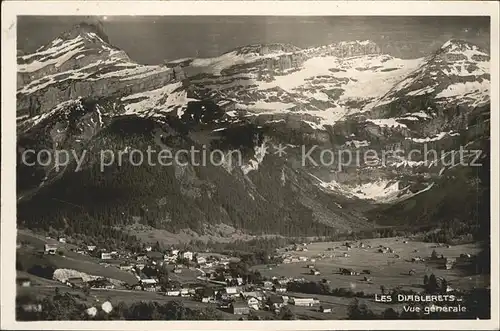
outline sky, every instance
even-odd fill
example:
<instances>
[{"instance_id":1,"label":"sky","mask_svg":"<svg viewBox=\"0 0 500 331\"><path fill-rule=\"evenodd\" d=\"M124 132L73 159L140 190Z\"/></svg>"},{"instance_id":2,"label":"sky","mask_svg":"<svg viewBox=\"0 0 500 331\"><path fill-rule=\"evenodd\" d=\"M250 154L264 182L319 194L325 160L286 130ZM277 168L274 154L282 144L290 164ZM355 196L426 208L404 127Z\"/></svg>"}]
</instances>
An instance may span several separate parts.
<instances>
[{"instance_id":1,"label":"sky","mask_svg":"<svg viewBox=\"0 0 500 331\"><path fill-rule=\"evenodd\" d=\"M20 16L18 20L18 48L26 52L31 52L54 39L60 34L79 22L99 20L103 24L104 30L112 44L124 50L134 60L143 64L159 64L165 61L188 57L213 57L240 46L258 43L289 43L303 48L328 44L341 41L358 40L371 40L377 43L385 53L404 58L415 58L425 56L437 49L448 40L454 38L467 40L489 50L490 36L490 24L489 17L438 17L373 16L369 17L349 16L310 17L278 16L109 16L89 17L67 16Z\"/></svg>"}]
</instances>

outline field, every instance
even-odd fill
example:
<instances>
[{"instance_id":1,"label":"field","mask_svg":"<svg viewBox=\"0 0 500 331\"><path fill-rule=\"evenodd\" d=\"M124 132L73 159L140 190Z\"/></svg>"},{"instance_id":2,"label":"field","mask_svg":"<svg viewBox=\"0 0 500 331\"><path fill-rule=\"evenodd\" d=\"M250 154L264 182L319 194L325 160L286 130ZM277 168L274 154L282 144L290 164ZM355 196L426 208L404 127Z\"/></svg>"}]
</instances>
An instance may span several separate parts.
<instances>
[{"instance_id":1,"label":"field","mask_svg":"<svg viewBox=\"0 0 500 331\"><path fill-rule=\"evenodd\" d=\"M60 249L64 252L64 256L56 255L48 255L38 256L36 251L43 250L46 243L53 244L57 242L55 239L49 239L39 236L28 231L18 231L18 242L26 243L22 247L17 249L17 252L20 257L25 270L36 264L40 264L49 263L53 265L57 268L66 269L73 269L91 275L105 277L115 279L129 283L135 283L138 281L132 273L120 270L114 267L106 267L100 264L100 259L85 255L72 252L70 249L75 247L69 244L58 243Z\"/></svg>"},{"instance_id":2,"label":"field","mask_svg":"<svg viewBox=\"0 0 500 331\"><path fill-rule=\"evenodd\" d=\"M385 304L374 301L375 294L381 294L381 286L390 289L397 287L407 290L422 291L424 275L433 273L446 279L452 288L457 288L465 290L477 287L489 287L489 277L483 276L470 275L458 268L447 270L443 267L442 262L432 261L429 258L433 250L447 257L458 257L462 254L478 254L479 246L470 244L447 247L436 247L436 244L411 241L405 242L404 238L385 238L379 239L362 240L365 245L372 248L353 248L348 251L343 242L330 242L312 243L307 246L307 251L295 251L289 252L292 256L312 258L316 259L316 263L306 262L298 262L269 267L264 265L253 267L266 277L278 277L283 276L297 278L303 278L309 281L320 281L324 279L330 282L331 289L340 288L352 289L355 293L361 291L372 298L363 299L373 311L381 311L389 306ZM346 308L354 300L350 298L328 296L306 295L301 296L316 297L322 302L331 304L334 308L336 318L345 318ZM360 273L366 269L370 270L370 275L343 275L339 272L339 268L349 268ZM313 263L321 275L310 275L308 265ZM378 253L379 245L393 249L394 253ZM294 307L294 309L302 310L309 315L315 315L310 308L302 308ZM425 258L425 262L410 262L413 257ZM408 274L411 269L415 270L415 274ZM364 276L368 277L371 281L364 281ZM344 253L348 253L348 257L344 257ZM280 253L286 253L281 248ZM323 258L317 257L324 254Z\"/></svg>"}]
</instances>

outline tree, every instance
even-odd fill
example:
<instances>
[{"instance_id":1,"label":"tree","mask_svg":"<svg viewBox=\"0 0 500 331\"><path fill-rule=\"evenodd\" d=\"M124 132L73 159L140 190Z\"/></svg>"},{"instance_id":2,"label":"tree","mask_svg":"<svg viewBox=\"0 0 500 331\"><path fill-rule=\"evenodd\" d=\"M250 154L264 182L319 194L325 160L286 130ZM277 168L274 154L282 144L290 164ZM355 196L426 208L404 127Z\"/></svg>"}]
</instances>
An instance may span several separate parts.
<instances>
[{"instance_id":1,"label":"tree","mask_svg":"<svg viewBox=\"0 0 500 331\"><path fill-rule=\"evenodd\" d=\"M285 306L281 308L279 316L279 319L284 320L293 320L295 319L295 315L291 310L289 307Z\"/></svg>"},{"instance_id":2,"label":"tree","mask_svg":"<svg viewBox=\"0 0 500 331\"><path fill-rule=\"evenodd\" d=\"M435 293L438 289L437 279L435 275L433 274L431 274L429 278L428 283L426 287L426 291L430 293Z\"/></svg>"},{"instance_id":3,"label":"tree","mask_svg":"<svg viewBox=\"0 0 500 331\"><path fill-rule=\"evenodd\" d=\"M399 318L399 314L392 308L388 308L383 312L383 316L382 314L383 319L397 319Z\"/></svg>"},{"instance_id":4,"label":"tree","mask_svg":"<svg viewBox=\"0 0 500 331\"><path fill-rule=\"evenodd\" d=\"M423 282L424 286L427 286L429 282L429 276L426 274L424 277Z\"/></svg>"},{"instance_id":5,"label":"tree","mask_svg":"<svg viewBox=\"0 0 500 331\"><path fill-rule=\"evenodd\" d=\"M431 259L435 260L438 259L438 255L436 251L434 249L431 254Z\"/></svg>"},{"instance_id":6,"label":"tree","mask_svg":"<svg viewBox=\"0 0 500 331\"><path fill-rule=\"evenodd\" d=\"M356 298L353 302L349 307L348 312L348 318L350 319L359 320L370 319L374 319L375 315L371 310L369 310L366 304L362 303Z\"/></svg>"}]
</instances>

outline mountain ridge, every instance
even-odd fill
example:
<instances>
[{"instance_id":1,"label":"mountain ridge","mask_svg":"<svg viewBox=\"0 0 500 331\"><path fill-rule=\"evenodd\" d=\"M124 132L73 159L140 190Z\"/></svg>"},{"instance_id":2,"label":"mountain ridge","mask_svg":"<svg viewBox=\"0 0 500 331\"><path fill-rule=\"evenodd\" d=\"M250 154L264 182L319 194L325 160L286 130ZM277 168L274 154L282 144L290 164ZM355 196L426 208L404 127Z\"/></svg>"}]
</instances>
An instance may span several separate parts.
<instances>
[{"instance_id":1,"label":"mountain ridge","mask_svg":"<svg viewBox=\"0 0 500 331\"><path fill-rule=\"evenodd\" d=\"M301 166L301 145L306 148L320 147L311 154L317 161L325 150L343 150L355 153L371 149L380 153L400 149L407 151L429 144L440 151L454 154L459 145L486 138L487 127L480 127L483 137L470 134L478 114L489 115L489 55L471 44L455 41L448 42L426 58L405 60L383 54L375 43L368 41L345 42L306 49L284 44L258 44L243 46L209 59L180 59L153 66L138 65L122 51L112 47L90 27L83 25L71 31L65 46L52 42L36 56L20 55L21 60L37 58L39 68L31 72L23 60L18 67L18 121L19 149L78 150L108 148L117 151L135 146L141 149L148 145L176 150L193 146L244 151L244 164L225 163L219 167L174 166L170 168L135 169L129 165L99 175L95 161L88 160L81 173L70 170L54 173L52 166L29 168L18 165L20 207L22 224L47 224L52 219L86 219L91 225L126 226L136 216L149 225L174 231L186 227L200 231L204 224L224 223L240 229L286 234L336 232L377 226L365 215L380 204L394 206L434 190L449 170L461 172L462 167L432 165L428 160L391 157L386 162L370 165L365 162L343 165L341 158L328 164ZM46 194L78 205L82 200L90 215L66 206L60 213L53 210L61 204L45 198ZM79 187L86 194L100 196L109 206L67 190L62 184ZM267 152L283 144L289 144L285 160ZM37 215L27 211L31 203L44 212ZM94 46L96 51L80 54L82 45ZM169 202L161 206L155 202L167 197ZM277 220L275 225L262 227L262 223ZM180 206L193 212L183 216ZM131 193L118 195L119 187ZM221 178L232 185L229 192ZM308 231L303 223L312 224ZM138 188L147 184L148 190Z\"/></svg>"}]
</instances>

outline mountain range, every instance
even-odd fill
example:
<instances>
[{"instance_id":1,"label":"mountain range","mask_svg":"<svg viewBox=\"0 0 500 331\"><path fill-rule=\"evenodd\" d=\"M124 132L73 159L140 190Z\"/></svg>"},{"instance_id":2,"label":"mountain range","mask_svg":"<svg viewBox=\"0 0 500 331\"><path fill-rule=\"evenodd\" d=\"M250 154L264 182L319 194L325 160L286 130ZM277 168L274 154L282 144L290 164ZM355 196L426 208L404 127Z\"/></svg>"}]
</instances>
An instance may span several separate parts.
<instances>
[{"instance_id":1,"label":"mountain range","mask_svg":"<svg viewBox=\"0 0 500 331\"><path fill-rule=\"evenodd\" d=\"M34 228L56 228L78 233L98 233L103 227L129 231L138 225L171 232L221 233L227 228L253 235L319 236L390 226L440 226L446 221L477 222L478 204L489 184L481 181L481 172L490 171L484 166L470 166L488 159L489 151L490 86L489 55L487 51L464 40L450 40L424 58L401 59L385 54L371 41L348 41L305 49L286 44L259 44L243 46L213 58L189 58L167 61L157 65L142 65L135 62L125 52L113 46L99 26L81 23L31 54L18 51L17 84L17 103L18 165L17 169L18 225ZM102 171L99 163L102 150L125 153L133 149L145 151L149 147L173 152L193 148L224 151L227 155L216 165L174 164L170 166L134 166L130 160L108 166ZM30 150L48 150L53 157L60 150L73 151L66 166L58 169L53 159L43 163L32 155L27 161L37 164L30 167L22 162L23 151ZM243 155L242 165L233 158L235 149ZM87 153L81 167L74 156ZM437 159L424 157L429 150L436 151Z\"/></svg>"}]
</instances>

